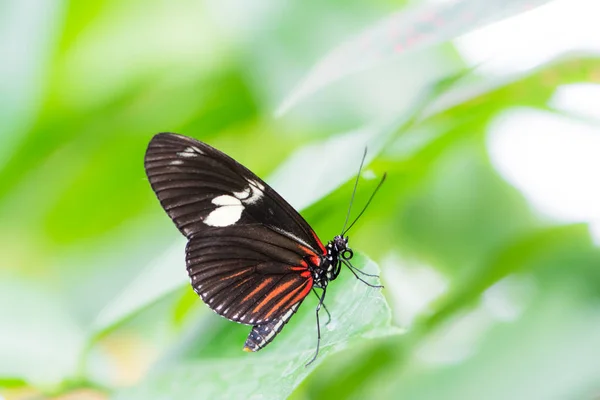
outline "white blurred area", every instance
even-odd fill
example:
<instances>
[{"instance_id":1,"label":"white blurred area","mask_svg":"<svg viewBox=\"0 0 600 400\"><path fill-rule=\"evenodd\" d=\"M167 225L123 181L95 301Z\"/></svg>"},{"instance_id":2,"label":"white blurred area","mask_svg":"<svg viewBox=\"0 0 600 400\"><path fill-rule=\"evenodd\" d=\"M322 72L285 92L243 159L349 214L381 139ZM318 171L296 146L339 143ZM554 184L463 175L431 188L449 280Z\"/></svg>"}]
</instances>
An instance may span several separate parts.
<instances>
[{"instance_id":1,"label":"white blurred area","mask_svg":"<svg viewBox=\"0 0 600 400\"><path fill-rule=\"evenodd\" d=\"M534 280L530 276L524 275L510 275L488 288L483 294L478 304L471 310L457 315L445 322L419 345L415 352L415 362L430 366L459 364L475 354L486 333L501 323L517 321L531 301L536 289Z\"/></svg>"},{"instance_id":2,"label":"white blurred area","mask_svg":"<svg viewBox=\"0 0 600 400\"><path fill-rule=\"evenodd\" d=\"M414 362L427 367L459 364L475 354L486 333L501 323L516 321L528 306L536 290L535 281L528 275L509 275L487 289L472 310L464 312L445 322L422 342L415 350ZM431 306L441 297L447 294L449 287L448 279L437 270L425 264L403 258L398 253L390 253L381 262L383 278L386 283L388 298L392 304L393 319L400 327L407 330L421 317L427 316L436 308Z\"/></svg>"},{"instance_id":3,"label":"white blurred area","mask_svg":"<svg viewBox=\"0 0 600 400\"><path fill-rule=\"evenodd\" d=\"M519 189L539 212L551 218L565 222L588 222L595 241L600 245L600 187L598 176L600 169L600 84L574 84L559 87L549 105L558 113L531 109L513 109L499 115L489 128L488 147L491 160L501 174L512 184ZM480 73L499 76L508 76L529 70L562 55L600 53L600 36L597 28L600 2L588 0L556 0L544 6L461 37L456 42L457 48L470 65L477 65Z\"/></svg>"},{"instance_id":4,"label":"white blurred area","mask_svg":"<svg viewBox=\"0 0 600 400\"><path fill-rule=\"evenodd\" d=\"M563 221L600 221L600 186L598 182L598 173L600 169L600 128L595 124L576 121L571 118L533 109L514 109L499 115L490 127L488 144L491 160L505 178L521 190L534 205L543 213ZM600 105L600 85L595 103Z\"/></svg>"},{"instance_id":5,"label":"white blurred area","mask_svg":"<svg viewBox=\"0 0 600 400\"><path fill-rule=\"evenodd\" d=\"M456 40L455 45L465 59L472 65L479 65L478 71L504 75L510 73L526 71L565 53L600 53L600 36L597 28L600 2L593 0L555 0L514 17L495 23L466 35Z\"/></svg>"},{"instance_id":6,"label":"white blurred area","mask_svg":"<svg viewBox=\"0 0 600 400\"><path fill-rule=\"evenodd\" d=\"M393 318L401 328L410 328L417 317L431 313L430 304L447 292L449 283L447 279L434 268L421 263L404 259L395 253L390 253L381 261L382 273L387 286L392 286L388 292L394 314Z\"/></svg>"}]
</instances>

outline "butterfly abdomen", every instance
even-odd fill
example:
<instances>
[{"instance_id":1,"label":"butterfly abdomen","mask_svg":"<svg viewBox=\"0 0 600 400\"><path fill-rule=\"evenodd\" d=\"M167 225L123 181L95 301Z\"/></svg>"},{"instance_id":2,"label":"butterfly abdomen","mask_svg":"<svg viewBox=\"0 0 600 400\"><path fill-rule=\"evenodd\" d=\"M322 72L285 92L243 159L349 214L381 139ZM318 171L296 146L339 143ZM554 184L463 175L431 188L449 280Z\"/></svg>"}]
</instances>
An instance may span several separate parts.
<instances>
[{"instance_id":1,"label":"butterfly abdomen","mask_svg":"<svg viewBox=\"0 0 600 400\"><path fill-rule=\"evenodd\" d=\"M270 343L281 331L283 327L295 313L302 301L301 301L289 309L281 318L273 320L263 324L253 326L253 327L244 345L243 350L247 352L255 352L260 350Z\"/></svg>"}]
</instances>

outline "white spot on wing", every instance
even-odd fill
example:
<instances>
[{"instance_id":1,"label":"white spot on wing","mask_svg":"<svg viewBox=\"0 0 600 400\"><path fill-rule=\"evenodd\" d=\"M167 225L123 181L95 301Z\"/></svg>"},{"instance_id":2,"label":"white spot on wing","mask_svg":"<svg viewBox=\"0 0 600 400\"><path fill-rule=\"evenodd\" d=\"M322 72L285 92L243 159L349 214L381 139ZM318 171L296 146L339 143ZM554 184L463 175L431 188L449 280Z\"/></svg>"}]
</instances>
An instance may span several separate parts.
<instances>
[{"instance_id":1,"label":"white spot on wing","mask_svg":"<svg viewBox=\"0 0 600 400\"><path fill-rule=\"evenodd\" d=\"M238 199L234 197L227 195L220 195L222 196L215 197L212 201L213 204L220 206L232 206L241 205L241 201Z\"/></svg>"},{"instance_id":2,"label":"white spot on wing","mask_svg":"<svg viewBox=\"0 0 600 400\"><path fill-rule=\"evenodd\" d=\"M252 188L248 187L247 188L240 192L235 192L233 193L236 198L240 200L244 200L250 197L251 193L251 189Z\"/></svg>"},{"instance_id":3,"label":"white spot on wing","mask_svg":"<svg viewBox=\"0 0 600 400\"><path fill-rule=\"evenodd\" d=\"M171 161L170 164L173 165L182 165L183 163L183 161L181 160L176 160L178 159Z\"/></svg>"},{"instance_id":4,"label":"white spot on wing","mask_svg":"<svg viewBox=\"0 0 600 400\"><path fill-rule=\"evenodd\" d=\"M206 225L217 227L222 227L229 226L237 222L241 217L244 207L239 199L235 197L227 195L222 195L213 199L212 203L219 206L209 214L203 221Z\"/></svg>"},{"instance_id":5,"label":"white spot on wing","mask_svg":"<svg viewBox=\"0 0 600 400\"><path fill-rule=\"evenodd\" d=\"M200 154L204 154L204 152L198 148L194 146L189 146L182 151L177 153L180 157L188 157L186 158L193 157L197 157L199 153Z\"/></svg>"},{"instance_id":6,"label":"white spot on wing","mask_svg":"<svg viewBox=\"0 0 600 400\"><path fill-rule=\"evenodd\" d=\"M249 181L250 185L255 187L251 190L251 194L250 197L244 200L245 205L246 204L253 204L259 201L264 195L263 190L264 190L264 186L258 182L254 181Z\"/></svg>"},{"instance_id":7,"label":"white spot on wing","mask_svg":"<svg viewBox=\"0 0 600 400\"><path fill-rule=\"evenodd\" d=\"M265 187L260 182L249 180L249 186L243 190L239 192L233 192L233 194L236 198L240 200L245 204L253 204L260 200L264 195L263 191Z\"/></svg>"},{"instance_id":8,"label":"white spot on wing","mask_svg":"<svg viewBox=\"0 0 600 400\"><path fill-rule=\"evenodd\" d=\"M265 187L261 183L257 181L249 180L249 183L253 186L254 186L260 190L260 191L264 191Z\"/></svg>"}]
</instances>

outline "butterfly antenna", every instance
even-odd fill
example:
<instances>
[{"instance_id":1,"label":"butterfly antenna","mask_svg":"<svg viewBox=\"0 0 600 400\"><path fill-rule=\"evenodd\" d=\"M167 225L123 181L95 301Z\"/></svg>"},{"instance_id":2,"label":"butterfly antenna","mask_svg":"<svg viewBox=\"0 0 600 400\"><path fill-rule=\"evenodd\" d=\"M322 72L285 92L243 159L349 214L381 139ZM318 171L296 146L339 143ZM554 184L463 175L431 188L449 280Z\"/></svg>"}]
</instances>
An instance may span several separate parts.
<instances>
[{"instance_id":1,"label":"butterfly antenna","mask_svg":"<svg viewBox=\"0 0 600 400\"><path fill-rule=\"evenodd\" d=\"M366 210L369 205L377 192L384 182L386 178L387 174L385 172L381 180L375 189L367 202L360 213L350 225L348 228L342 231L342 236L351 229L354 224L356 223Z\"/></svg>"},{"instance_id":2,"label":"butterfly antenna","mask_svg":"<svg viewBox=\"0 0 600 400\"><path fill-rule=\"evenodd\" d=\"M344 225L342 231L342 237L344 233L349 219L352 206L355 196L360 175L367 153L367 147L365 147L361 162L359 167L354 186L347 213Z\"/></svg>"}]
</instances>

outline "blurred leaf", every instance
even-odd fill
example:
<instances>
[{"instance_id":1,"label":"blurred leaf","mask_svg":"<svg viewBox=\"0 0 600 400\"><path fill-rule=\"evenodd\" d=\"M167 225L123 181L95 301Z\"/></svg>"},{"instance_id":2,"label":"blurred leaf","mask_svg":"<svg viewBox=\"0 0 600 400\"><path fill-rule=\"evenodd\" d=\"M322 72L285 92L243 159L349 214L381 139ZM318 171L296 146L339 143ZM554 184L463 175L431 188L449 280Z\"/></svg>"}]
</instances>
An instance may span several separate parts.
<instances>
[{"instance_id":1,"label":"blurred leaf","mask_svg":"<svg viewBox=\"0 0 600 400\"><path fill-rule=\"evenodd\" d=\"M565 256L571 256L577 254L589 254L590 258L579 260L576 264L570 265L571 271L584 272L578 267L591 262L592 258L600 259L600 255L594 255L586 225L552 226L525 234L502 246L495 251L490 252L489 258L457 279L453 292L439 302L438 311L424 322L429 329L460 310L471 306L485 290L503 278L511 274L527 272L535 268L547 268L563 266ZM537 271L539 275L543 275L544 271Z\"/></svg>"},{"instance_id":2,"label":"blurred leaf","mask_svg":"<svg viewBox=\"0 0 600 400\"><path fill-rule=\"evenodd\" d=\"M55 39L57 29L56 18L60 12L60 7L53 1L26 1L3 1L0 5L0 54L4 55L4 60L0 65L0 119L2 126L2 134L0 138L0 167L9 157L13 145L19 141L22 131L29 128L39 105L39 97L44 88L44 82L45 70L48 66L49 50ZM27 48L29 51L14 51L18 48Z\"/></svg>"},{"instance_id":3,"label":"blurred leaf","mask_svg":"<svg viewBox=\"0 0 600 400\"><path fill-rule=\"evenodd\" d=\"M480 131L476 128L458 126L425 149L419 156L423 160L423 164L415 163L412 172L413 186L408 194L400 200L401 204L396 212L397 223L395 229L400 247L427 260L448 273L455 275L470 271L472 266L486 256L487 252L515 235L525 232L539 224L535 218L531 216L528 205L519 193L502 180L490 166L476 136ZM491 201L494 205L492 210L489 205Z\"/></svg>"},{"instance_id":4,"label":"blurred leaf","mask_svg":"<svg viewBox=\"0 0 600 400\"><path fill-rule=\"evenodd\" d=\"M28 383L24 380L20 378L19 378L0 377L0 389L17 388L26 387Z\"/></svg>"},{"instance_id":5,"label":"blurred leaf","mask_svg":"<svg viewBox=\"0 0 600 400\"><path fill-rule=\"evenodd\" d=\"M399 12L383 20L344 43L324 57L282 103L276 114L282 114L302 99L324 86L344 76L373 66L383 60L411 50L449 40L473 30L548 2L550 0L455 0L451 2L441 2L429 3L418 8Z\"/></svg>"},{"instance_id":6,"label":"blurred leaf","mask_svg":"<svg viewBox=\"0 0 600 400\"><path fill-rule=\"evenodd\" d=\"M244 355L240 350L240 356L228 359L203 359L192 361L185 361L175 366L170 364L152 373L140 386L119 392L115 399L160 399L167 398L178 399L191 398L234 399L285 398L319 364L330 354L342 350L353 340L360 337L374 337L385 336L398 332L390 328L390 311L380 290L371 288L348 274L330 287L326 303L333 317L329 325L323 325L321 347L319 355L315 362L308 367L304 365L312 356L315 350L316 333L314 312L302 312L297 315L294 327L288 326L268 348L257 354ZM371 261L359 255L356 265L371 273L377 273L377 266Z\"/></svg>"},{"instance_id":7,"label":"blurred leaf","mask_svg":"<svg viewBox=\"0 0 600 400\"><path fill-rule=\"evenodd\" d=\"M300 210L308 206L337 188L357 173L359 164L365 149L369 149L365 163L365 167L374 159L398 127L398 122L394 121L390 123L375 125L333 137L322 142L305 146L294 152L277 170L272 177L273 187L297 209Z\"/></svg>"},{"instance_id":8,"label":"blurred leaf","mask_svg":"<svg viewBox=\"0 0 600 400\"><path fill-rule=\"evenodd\" d=\"M51 292L31 282L22 282L11 279L2 279L0 283L0 361L0 376L18 383L21 379L35 385L51 386L74 373L78 356L83 344L83 332L65 311L63 306L55 298Z\"/></svg>"},{"instance_id":9,"label":"blurred leaf","mask_svg":"<svg viewBox=\"0 0 600 400\"><path fill-rule=\"evenodd\" d=\"M174 268L175 265L185 266L185 242L181 239L178 244L171 247L162 257L158 258L147 268L139 274L137 278L126 287L119 296L115 297L113 301L106 305L97 317L92 326L92 333L101 334L113 328L137 312L176 290L181 288L188 280L183 268Z\"/></svg>"},{"instance_id":10,"label":"blurred leaf","mask_svg":"<svg viewBox=\"0 0 600 400\"><path fill-rule=\"evenodd\" d=\"M368 168L369 164L396 138L402 138L410 132L423 116L424 111L442 94L460 82L470 72L462 71L449 76L435 79L426 86L409 108L397 113L391 118L371 124L350 132L335 136L315 145L307 145L293 153L289 159L281 165L273 175L273 187L285 198L289 198L292 205L297 209L303 209L331 192L356 175L363 153L367 151L364 168ZM431 137L422 141L427 142L435 138Z\"/></svg>"},{"instance_id":11,"label":"blurred leaf","mask_svg":"<svg viewBox=\"0 0 600 400\"><path fill-rule=\"evenodd\" d=\"M600 317L597 304L591 303L572 286L553 286L549 291L540 286L541 292L522 317L514 322L494 325L491 330L479 339L479 349L466 359L449 365L438 365L424 364L417 353L410 362L416 367L406 370L401 376L386 374L394 383L384 390L378 385L371 385L371 393L375 393L382 398L395 398L426 399L437 398L441 392L444 399L484 399L497 400L510 398L519 399L542 400L578 398L594 398L580 395L598 388L597 372L600 367L600 361L595 350L600 346Z\"/></svg>"},{"instance_id":12,"label":"blurred leaf","mask_svg":"<svg viewBox=\"0 0 600 400\"><path fill-rule=\"evenodd\" d=\"M113 93L110 104L101 104L90 110L67 111L63 108L51 111L52 105L47 104L37 123L15 150L12 158L0 171L0 203L14 201L18 208L23 202L16 200L21 196L31 200L31 194L24 190L23 184L35 180L38 174L43 175L43 182L35 184L36 195L46 197L47 215L45 219L48 237L61 243L67 243L109 231L122 223L124 218L131 218L142 210L147 189L141 161L149 138L160 130L167 131L188 130L210 137L229 129L239 128L255 118L254 102L238 70L220 70L206 77L188 76L159 80L153 75L141 91L137 84L121 88L119 93ZM101 124L93 123L98 117L103 120ZM166 104L164 98L175 98ZM90 207L97 212L90 213Z\"/></svg>"},{"instance_id":13,"label":"blurred leaf","mask_svg":"<svg viewBox=\"0 0 600 400\"><path fill-rule=\"evenodd\" d=\"M94 0L82 6L75 4L65 9L63 33L54 65L53 78L49 99L52 106L80 109L95 109L103 103L110 103L111 98L126 88L150 81L170 69L176 69L185 75L219 69L227 59L228 47L211 28L206 19L207 15L203 11L204 6L201 2L182 0L166 3L159 1L144 1L142 9L139 2L100 1Z\"/></svg>"}]
</instances>

